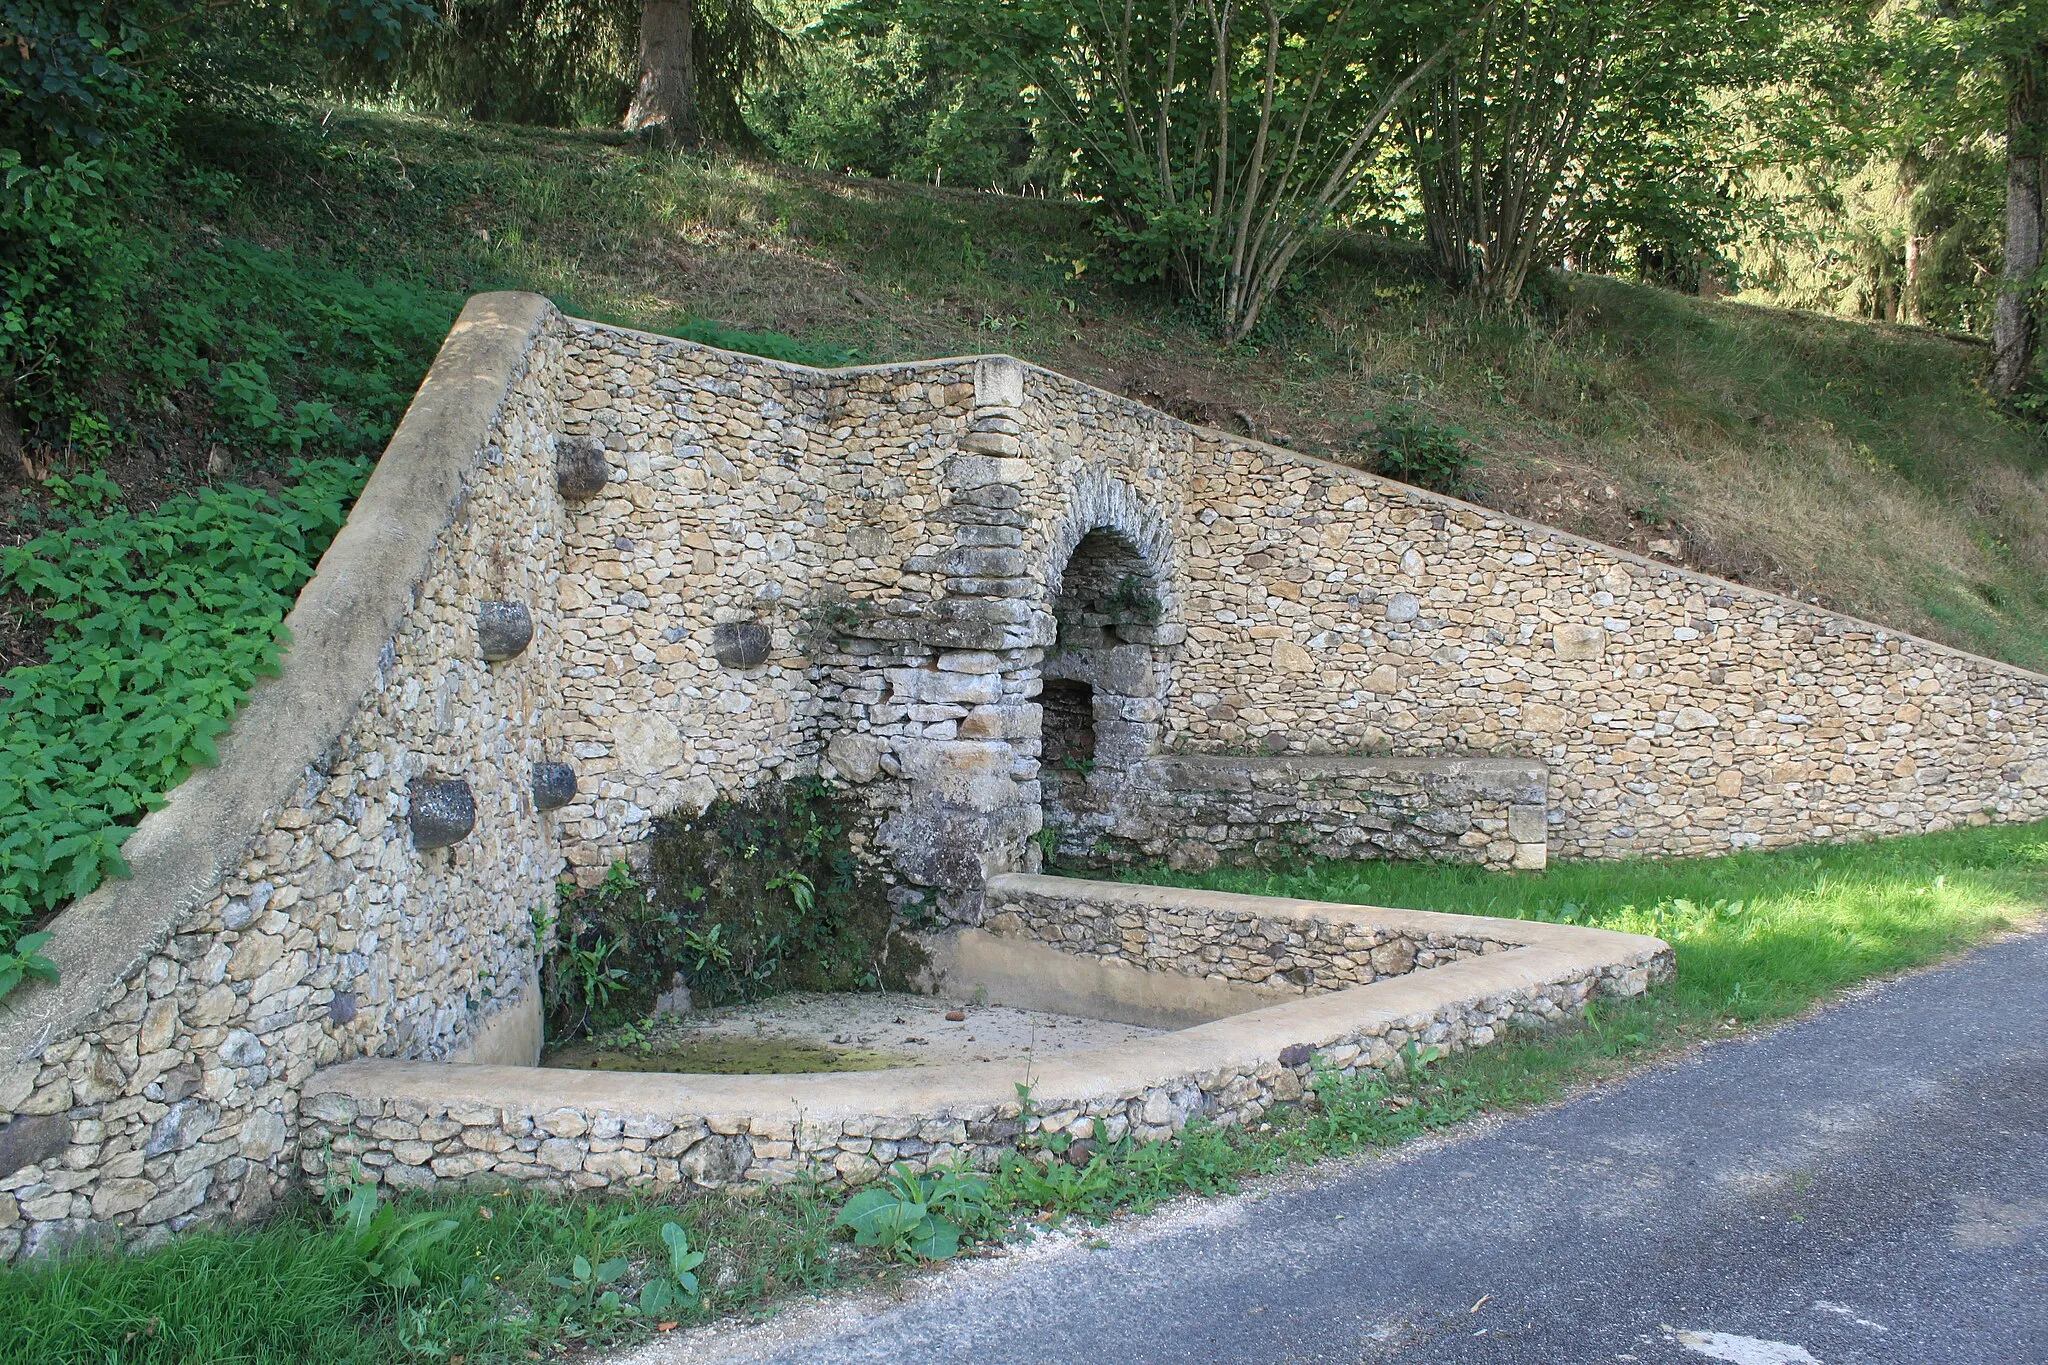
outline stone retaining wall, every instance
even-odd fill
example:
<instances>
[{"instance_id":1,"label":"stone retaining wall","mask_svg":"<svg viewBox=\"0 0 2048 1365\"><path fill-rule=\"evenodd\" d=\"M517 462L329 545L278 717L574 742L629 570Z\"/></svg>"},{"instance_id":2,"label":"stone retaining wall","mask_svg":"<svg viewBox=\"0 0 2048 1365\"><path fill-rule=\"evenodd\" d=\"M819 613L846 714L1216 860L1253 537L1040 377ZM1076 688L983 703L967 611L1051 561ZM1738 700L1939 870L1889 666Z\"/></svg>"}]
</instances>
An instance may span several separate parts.
<instances>
[{"instance_id":1,"label":"stone retaining wall","mask_svg":"<svg viewBox=\"0 0 2048 1365\"><path fill-rule=\"evenodd\" d=\"M535 1010L533 928L563 863L555 831L532 797L532 765L549 758L553 571L548 548L560 534L548 373L554 352L544 302L502 296L465 310L424 391L286 623L298 643L280 677L262 685L221 744L222 765L197 772L128 841L133 878L109 883L52 925L62 984L9 996L0 1027L0 1263L103 1234L150 1245L200 1218L260 1212L298 1173L299 1092L318 1067L360 1056L475 1056L498 1025L537 1040L537 1030L510 1017ZM423 781L463 782L475 807L474 832L456 845L422 851L412 831ZM495 663L478 644L480 602L533 603L535 647Z\"/></svg>"},{"instance_id":2,"label":"stone retaining wall","mask_svg":"<svg viewBox=\"0 0 2048 1365\"><path fill-rule=\"evenodd\" d=\"M1104 771L1243 750L1514 758L1546 765L1549 847L1560 856L1679 855L2048 816L2048 679L1766 594L1703 578L1358 472L1202 429L1002 356L821 372L564 318L536 295L482 295L469 305L349 520L289 617L295 644L236 720L219 767L194 773L123 849L134 875L86 896L51 924L62 985L24 984L0 1011L0 1259L103 1233L154 1241L198 1219L258 1210L297 1170L301 1090L314 1068L346 1059L532 1055L534 925L564 865L587 882L636 845L657 815L772 779L819 772L867 793L870 846L942 922L978 923L990 879L1039 866L1041 693L1049 650L1070 686L1091 686ZM1432 814L1304 788L1300 840L1313 848L1424 847ZM1181 789L1218 857L1282 843L1273 780L1242 808L1196 781ZM1525 798L1497 816L1483 799L1462 834L1530 862ZM1077 589L1140 609L1056 611L1075 559Z\"/></svg>"},{"instance_id":3,"label":"stone retaining wall","mask_svg":"<svg viewBox=\"0 0 2048 1365\"><path fill-rule=\"evenodd\" d=\"M1063 1132L1082 1140L1163 1139L1197 1117L1224 1124L1247 1122L1315 1087L1319 1069L1347 1077L1393 1067L1409 1043L1455 1051L1491 1043L1505 1027L1539 1027L1576 1016L1594 995L1634 996L1670 973L1670 951L1658 940L1565 926L1299 902L1261 906L1261 898L1035 877L1002 877L989 890L999 905L1070 895L1113 910L1125 898L1171 899L1185 917L1236 926L1280 914L1334 926L1344 941L1442 941L1496 949L1367 985L1332 991L1154 1038L1028 1064L980 1063L947 1068L814 1076L684 1076L359 1062L322 1072L307 1090L300 1147L309 1177L357 1167L388 1186L418 1188L450 1180L512 1181L565 1189L697 1187L807 1179L863 1184L895 1162L919 1169L961 1160L986 1168L1027 1134ZM1029 1111L1014 1092L1020 1080L1032 1085Z\"/></svg>"},{"instance_id":4,"label":"stone retaining wall","mask_svg":"<svg viewBox=\"0 0 2048 1365\"><path fill-rule=\"evenodd\" d=\"M1047 823L1061 831L1061 855L1084 864L1166 862L1175 868L1200 870L1222 863L1270 863L1306 858L1389 858L1477 863L1496 868L1541 869L1546 863L1548 772L1540 761L1488 759L1399 759L1346 756L1245 757L1167 755L1103 774L1104 781L1061 773L1047 775Z\"/></svg>"},{"instance_id":5,"label":"stone retaining wall","mask_svg":"<svg viewBox=\"0 0 2048 1365\"><path fill-rule=\"evenodd\" d=\"M1512 948L1521 941L1488 935L1483 926L1448 915L1428 915L1409 920L1392 911L1332 915L1329 905L1271 897L1223 898L1173 889L1048 877L1009 877L990 896L991 915L982 928L997 936L1021 937L1080 956L1218 980L1298 989L1309 995L1350 988Z\"/></svg>"}]
</instances>

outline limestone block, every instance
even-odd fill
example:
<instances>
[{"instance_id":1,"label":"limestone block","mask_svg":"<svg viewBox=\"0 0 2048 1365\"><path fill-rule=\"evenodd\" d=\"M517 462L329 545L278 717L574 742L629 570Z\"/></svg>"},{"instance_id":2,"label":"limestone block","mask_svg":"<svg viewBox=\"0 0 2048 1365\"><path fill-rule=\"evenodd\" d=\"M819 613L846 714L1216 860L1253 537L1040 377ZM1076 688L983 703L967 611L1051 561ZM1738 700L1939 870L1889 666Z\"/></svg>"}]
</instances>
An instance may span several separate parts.
<instances>
[{"instance_id":1,"label":"limestone block","mask_svg":"<svg viewBox=\"0 0 2048 1365\"><path fill-rule=\"evenodd\" d=\"M71 1120L60 1114L18 1116L0 1130L0 1180L25 1167L47 1163L62 1154L73 1138Z\"/></svg>"},{"instance_id":2,"label":"limestone block","mask_svg":"<svg viewBox=\"0 0 2048 1365\"><path fill-rule=\"evenodd\" d=\"M1600 627L1580 624L1565 624L1557 627L1553 634L1553 648L1557 658L1564 661L1590 661L1599 659L1604 655L1608 633Z\"/></svg>"},{"instance_id":3,"label":"limestone block","mask_svg":"<svg viewBox=\"0 0 2048 1365\"><path fill-rule=\"evenodd\" d=\"M994 485L1014 485L1023 483L1028 475L1029 463L1023 459L1007 458L1015 454L1017 444L1014 438L1009 438L1010 450L993 453L966 453L953 456L946 463L942 481L947 488L957 490L985 488ZM980 433L968 437L963 443L970 452L985 449L980 443L984 438Z\"/></svg>"},{"instance_id":4,"label":"limestone block","mask_svg":"<svg viewBox=\"0 0 2048 1365\"><path fill-rule=\"evenodd\" d=\"M638 711L619 716L612 722L613 754L629 773L651 775L661 773L681 765L687 760L687 745L679 728L668 716L652 711Z\"/></svg>"},{"instance_id":5,"label":"limestone block","mask_svg":"<svg viewBox=\"0 0 2048 1365\"><path fill-rule=\"evenodd\" d=\"M1542 702L1530 701L1521 704L1519 713L1524 728L1546 733L1555 733L1563 730L1566 718L1564 710L1557 706Z\"/></svg>"},{"instance_id":6,"label":"limestone block","mask_svg":"<svg viewBox=\"0 0 2048 1365\"><path fill-rule=\"evenodd\" d=\"M1286 672L1305 673L1313 672L1316 667L1313 655L1301 645L1289 640L1280 640L1275 642L1273 649L1273 660L1276 667Z\"/></svg>"},{"instance_id":7,"label":"limestone block","mask_svg":"<svg viewBox=\"0 0 2048 1365\"><path fill-rule=\"evenodd\" d=\"M1380 695L1393 695L1400 691L1400 680L1398 670L1392 665L1383 664L1375 668L1360 680L1360 685L1364 690Z\"/></svg>"},{"instance_id":8,"label":"limestone block","mask_svg":"<svg viewBox=\"0 0 2048 1365\"><path fill-rule=\"evenodd\" d=\"M873 780L879 775L886 744L877 737L865 734L841 734L827 743L826 758L839 776L850 783L863 784Z\"/></svg>"},{"instance_id":9,"label":"limestone block","mask_svg":"<svg viewBox=\"0 0 2048 1365\"><path fill-rule=\"evenodd\" d=\"M1546 809L1542 806L1521 804L1510 806L1508 818L1509 837L1519 843L1544 843L1547 837L1546 822Z\"/></svg>"},{"instance_id":10,"label":"limestone block","mask_svg":"<svg viewBox=\"0 0 2048 1365\"><path fill-rule=\"evenodd\" d=\"M976 361L973 385L974 404L978 408L1002 407L1017 408L1022 405L1024 396L1024 370L1021 363L1008 357L986 357Z\"/></svg>"}]
</instances>

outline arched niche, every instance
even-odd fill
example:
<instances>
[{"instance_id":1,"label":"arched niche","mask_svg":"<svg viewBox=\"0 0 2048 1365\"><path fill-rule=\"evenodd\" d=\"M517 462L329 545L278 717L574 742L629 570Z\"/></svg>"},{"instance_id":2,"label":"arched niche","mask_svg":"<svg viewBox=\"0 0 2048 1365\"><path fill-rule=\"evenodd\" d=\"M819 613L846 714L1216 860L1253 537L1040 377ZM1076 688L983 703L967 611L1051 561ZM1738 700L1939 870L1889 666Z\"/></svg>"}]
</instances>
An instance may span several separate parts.
<instances>
[{"instance_id":1,"label":"arched niche","mask_svg":"<svg viewBox=\"0 0 2048 1365\"><path fill-rule=\"evenodd\" d=\"M1062 854L1085 857L1106 827L1116 791L1132 767L1158 750L1168 676L1165 646L1180 635L1168 616L1168 586L1164 575L1131 535L1110 524L1083 530L1060 567L1051 604L1057 634L1043 662L1041 776L1046 827L1053 829Z\"/></svg>"}]
</instances>

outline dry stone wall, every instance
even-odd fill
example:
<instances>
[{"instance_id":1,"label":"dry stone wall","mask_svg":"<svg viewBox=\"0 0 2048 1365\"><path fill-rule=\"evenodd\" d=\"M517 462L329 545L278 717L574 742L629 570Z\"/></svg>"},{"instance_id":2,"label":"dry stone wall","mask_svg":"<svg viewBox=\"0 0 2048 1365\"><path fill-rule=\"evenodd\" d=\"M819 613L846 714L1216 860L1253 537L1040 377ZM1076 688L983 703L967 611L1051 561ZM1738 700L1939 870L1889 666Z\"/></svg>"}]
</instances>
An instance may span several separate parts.
<instances>
[{"instance_id":1,"label":"dry stone wall","mask_svg":"<svg viewBox=\"0 0 2048 1365\"><path fill-rule=\"evenodd\" d=\"M298 1168L299 1094L315 1068L356 1058L460 1058L533 1042L533 925L563 867L588 881L633 847L660 813L773 779L820 772L868 794L872 844L914 898L959 923L980 921L990 878L1039 866L1044 674L1090 689L1098 773L1137 784L1180 763L1176 799L1216 856L1259 855L1284 841L1270 771L1246 791L1189 775L1243 751L1540 762L1547 799L1471 792L1454 845L1491 861L1534 862L1533 807L1559 856L1701 853L2048 815L2048 679L1781 599L1688 574L1419 491L1206 430L1004 357L945 360L824 373L563 318L533 295L473 300L355 511L293 613L294 649L237 720L221 767L194 775L128 841L133 877L86 897L52 924L63 985L22 987L0 1014L0 1258L106 1231L139 1240L262 1203ZM1449 806L1418 778L1427 805L1297 787L1311 847L1420 846ZM1060 617L1064 576L1087 541L1073 587L1094 604ZM1161 832L1127 828L1142 850Z\"/></svg>"},{"instance_id":2,"label":"dry stone wall","mask_svg":"<svg viewBox=\"0 0 2048 1365\"><path fill-rule=\"evenodd\" d=\"M1030 1109L1015 1096L1022 1073L1005 1062L844 1076L690 1076L436 1067L376 1060L323 1071L306 1099L301 1150L308 1174L318 1179L344 1160L401 1189L474 1179L566 1189L661 1189L816 1180L832 1185L862 1185L895 1163L919 1169L962 1161L986 1168L1028 1135L1063 1133L1080 1142L1165 1139L1197 1117L1225 1125L1253 1121L1275 1104L1302 1099L1329 1075L1349 1078L1398 1067L1409 1044L1455 1051L1489 1044L1504 1029L1552 1026L1579 1014L1594 996L1636 996L1671 973L1671 951L1658 940L1586 929L1300 902L1259 910L1261 898L1007 875L987 888L996 916L1034 915L1050 903L1121 919L1128 904L1171 905L1195 940L1212 931L1237 944L1285 937L1332 962L1373 942L1390 957L1385 971L1345 964L1356 986L1322 992L1168 1035L1032 1064ZM1413 950L1428 955L1400 970L1391 958Z\"/></svg>"},{"instance_id":3,"label":"dry stone wall","mask_svg":"<svg viewBox=\"0 0 2048 1365\"><path fill-rule=\"evenodd\" d=\"M1168 617L1188 633L1171 653L1161 744L1169 751L1514 755L1544 761L1551 773L1548 838L1553 857L1682 856L2048 815L2048 678L1765 593L1664 566L1557 532L1333 465L1197 428L1051 373L1028 371L1024 499L1043 531L1044 558L1056 563L1075 522L1106 521L1137 532L1167 576Z\"/></svg>"},{"instance_id":4,"label":"dry stone wall","mask_svg":"<svg viewBox=\"0 0 2048 1365\"><path fill-rule=\"evenodd\" d=\"M1545 866L1548 772L1540 762L1505 759L1393 759L1341 756L1248 757L1179 755L1148 759L1122 771L1082 776L1055 772L1047 780L1047 820L1063 832L1062 855L1081 861L1163 862L1180 869L1202 870L1222 862L1270 863L1303 858L1386 858L1470 862L1498 868L1536 869Z\"/></svg>"},{"instance_id":5,"label":"dry stone wall","mask_svg":"<svg viewBox=\"0 0 2048 1365\"><path fill-rule=\"evenodd\" d=\"M533 924L563 863L558 835L531 796L532 767L551 755L554 544L563 516L553 477L553 405L547 375L555 350L540 307L467 312L444 356L456 368L480 358L502 367L480 402L470 402L468 448L436 452L438 406L417 408L289 622L301 647L361 628L353 658L293 659L239 719L220 768L196 778L133 839L136 879L113 883L53 925L66 982L8 1017L0 1066L0 1262L106 1236L148 1245L202 1217L256 1213L297 1177L298 1096L318 1067L361 1056L459 1056L513 1013L535 1010ZM250 736L311 724L340 696L340 733L312 740L310 765L286 771L254 830L218 830L213 809L187 804L264 766ZM473 832L451 846L421 850L414 833L427 783L461 784L473 809ZM532 646L490 662L479 639L480 603L531 604ZM218 843L219 875L191 892L166 888L156 850L165 844ZM112 974L84 956L108 914L128 915ZM388 638L375 625L377 594L399 596ZM68 991L70 1014L47 1006Z\"/></svg>"},{"instance_id":6,"label":"dry stone wall","mask_svg":"<svg viewBox=\"0 0 2048 1365\"><path fill-rule=\"evenodd\" d=\"M1309 995L1355 987L1515 947L1518 941L1488 934L1482 922L1461 922L1449 916L1404 917L1376 911L1332 917L1328 907L1276 898L1203 896L1163 889L1061 879L1029 880L1004 892L1000 911L982 926L992 934L1025 938L1073 955L1217 980L1297 989Z\"/></svg>"}]
</instances>

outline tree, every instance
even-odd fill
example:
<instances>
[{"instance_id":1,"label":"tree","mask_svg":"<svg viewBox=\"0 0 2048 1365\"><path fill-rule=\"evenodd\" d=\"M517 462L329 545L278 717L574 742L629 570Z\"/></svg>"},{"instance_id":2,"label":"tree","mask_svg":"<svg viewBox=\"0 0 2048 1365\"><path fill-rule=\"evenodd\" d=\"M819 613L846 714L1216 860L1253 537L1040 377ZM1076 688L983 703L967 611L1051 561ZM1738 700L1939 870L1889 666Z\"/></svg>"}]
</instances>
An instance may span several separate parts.
<instances>
[{"instance_id":1,"label":"tree","mask_svg":"<svg viewBox=\"0 0 2048 1365\"><path fill-rule=\"evenodd\" d=\"M1222 333L1234 342L1250 335L1302 259L1367 198L1391 114L1499 0L1450 7L1414 0L1383 4L1345 0L869 0L880 16L980 55L988 77L1044 110L1048 132L1075 161L1075 188L1099 200L1100 221L1129 278L1162 279L1209 310ZM1415 52L1386 74L1379 56L1392 44Z\"/></svg>"},{"instance_id":2,"label":"tree","mask_svg":"<svg viewBox=\"0 0 2048 1365\"><path fill-rule=\"evenodd\" d=\"M2006 89L2005 130L2006 187L2003 259L2000 286L1993 314L1993 355L1987 388L1999 397L2012 397L2030 383L2040 329L2039 296L2043 283L2043 161L2048 149L2048 35L2038 28L2031 43L2015 42L2009 46L2000 65Z\"/></svg>"},{"instance_id":3,"label":"tree","mask_svg":"<svg viewBox=\"0 0 2048 1365\"><path fill-rule=\"evenodd\" d=\"M739 104L748 83L782 68L789 41L751 0L451 0L438 24L418 28L410 44L389 61L356 64L333 74L339 84L402 95L428 107L485 120L563 126L596 123L647 129L681 142L707 137L748 146L754 141Z\"/></svg>"},{"instance_id":4,"label":"tree","mask_svg":"<svg viewBox=\"0 0 2048 1365\"><path fill-rule=\"evenodd\" d=\"M1424 211L1426 236L1442 275L1488 303L1508 302L1519 296L1531 272L1572 255L1595 262L1615 256L1617 236L1631 233L1652 274L1667 274L1714 251L1733 210L1729 97L1764 77L1780 31L1764 8L1745 0L1518 0L1488 14L1475 36L1439 65L1401 120Z\"/></svg>"},{"instance_id":5,"label":"tree","mask_svg":"<svg viewBox=\"0 0 2048 1365\"><path fill-rule=\"evenodd\" d=\"M693 8L691 0L643 0L638 35L638 78L635 94L623 121L629 131L652 134L675 145L694 145L700 137L692 40Z\"/></svg>"}]
</instances>

